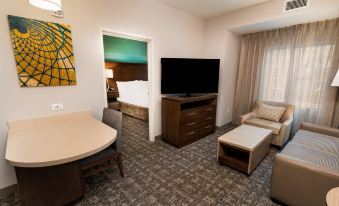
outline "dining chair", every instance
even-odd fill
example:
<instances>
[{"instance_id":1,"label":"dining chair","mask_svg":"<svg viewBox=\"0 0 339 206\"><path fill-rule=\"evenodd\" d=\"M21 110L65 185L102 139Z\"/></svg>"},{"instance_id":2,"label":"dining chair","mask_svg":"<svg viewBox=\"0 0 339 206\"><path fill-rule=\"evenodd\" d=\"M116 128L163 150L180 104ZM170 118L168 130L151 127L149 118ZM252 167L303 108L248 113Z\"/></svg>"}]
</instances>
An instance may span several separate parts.
<instances>
[{"instance_id":1,"label":"dining chair","mask_svg":"<svg viewBox=\"0 0 339 206\"><path fill-rule=\"evenodd\" d=\"M120 176L124 177L122 161L121 154L121 147L122 143L121 138L122 116L121 112L108 108L104 108L103 113L102 122L107 125L117 130L117 136L115 142L111 145L105 149L93 155L80 160L79 162L80 168L82 172L82 177L88 177L99 173L109 168L114 164L117 164L120 172Z\"/></svg>"}]
</instances>

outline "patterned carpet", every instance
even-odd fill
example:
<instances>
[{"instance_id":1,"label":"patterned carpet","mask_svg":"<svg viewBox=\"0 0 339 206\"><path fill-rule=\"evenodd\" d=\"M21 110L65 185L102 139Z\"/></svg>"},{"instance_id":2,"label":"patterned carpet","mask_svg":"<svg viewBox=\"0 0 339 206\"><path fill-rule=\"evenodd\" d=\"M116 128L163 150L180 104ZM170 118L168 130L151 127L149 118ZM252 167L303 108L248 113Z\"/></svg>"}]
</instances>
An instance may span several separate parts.
<instances>
[{"instance_id":1,"label":"patterned carpet","mask_svg":"<svg viewBox=\"0 0 339 206\"><path fill-rule=\"evenodd\" d=\"M94 205L98 206L105 205L119 205L123 206L132 205L144 206L159 205L190 205L194 206L213 205L239 205L243 206L252 205L277 205L268 198L271 173L272 161L276 150L272 149L270 153L257 168L251 176L247 176L226 166L221 166L216 161L216 153L217 137L233 129L233 126L225 126L217 130L216 133L180 149L177 149L159 140L154 143L148 141L148 124L140 120L124 115L123 122L123 159L125 178L120 177L117 166L99 175L87 179L85 197L75 204L81 206ZM4 200L0 200L0 205L20 205L20 194L17 192Z\"/></svg>"}]
</instances>

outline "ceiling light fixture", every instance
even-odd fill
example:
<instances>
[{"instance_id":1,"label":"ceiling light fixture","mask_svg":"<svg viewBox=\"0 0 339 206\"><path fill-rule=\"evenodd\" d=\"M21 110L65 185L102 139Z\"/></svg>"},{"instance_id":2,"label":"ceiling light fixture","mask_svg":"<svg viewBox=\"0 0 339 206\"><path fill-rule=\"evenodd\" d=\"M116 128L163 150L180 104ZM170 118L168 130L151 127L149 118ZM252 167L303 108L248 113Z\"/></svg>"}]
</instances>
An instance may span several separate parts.
<instances>
[{"instance_id":1,"label":"ceiling light fixture","mask_svg":"<svg viewBox=\"0 0 339 206\"><path fill-rule=\"evenodd\" d=\"M36 7L43 9L52 11L56 11L61 10L61 0L28 0L29 4L30 4Z\"/></svg>"}]
</instances>

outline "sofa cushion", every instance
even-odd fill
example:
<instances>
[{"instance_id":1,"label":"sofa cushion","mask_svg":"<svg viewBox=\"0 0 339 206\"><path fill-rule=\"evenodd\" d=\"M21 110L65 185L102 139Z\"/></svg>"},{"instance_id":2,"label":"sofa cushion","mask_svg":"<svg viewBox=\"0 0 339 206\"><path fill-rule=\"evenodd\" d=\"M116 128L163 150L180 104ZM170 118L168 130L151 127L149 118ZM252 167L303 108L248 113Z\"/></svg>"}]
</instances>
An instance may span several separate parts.
<instances>
[{"instance_id":1,"label":"sofa cushion","mask_svg":"<svg viewBox=\"0 0 339 206\"><path fill-rule=\"evenodd\" d=\"M263 128L269 129L273 131L272 134L277 135L279 135L280 129L282 125L281 123L258 118L250 118L252 119L245 120L245 122L243 123L250 125Z\"/></svg>"},{"instance_id":2,"label":"sofa cushion","mask_svg":"<svg viewBox=\"0 0 339 206\"><path fill-rule=\"evenodd\" d=\"M314 148L314 147L304 144L300 144L293 141L291 141L291 142L287 144L280 154L288 158L302 161L306 163L314 165L319 167L337 172L339 172L339 155L338 155L334 153Z\"/></svg>"},{"instance_id":3,"label":"sofa cushion","mask_svg":"<svg viewBox=\"0 0 339 206\"><path fill-rule=\"evenodd\" d=\"M280 122L279 121L284 113L286 109L287 108L283 107L272 106L261 103L262 104L259 104L258 110L256 116L257 118L264 119L276 122Z\"/></svg>"},{"instance_id":4,"label":"sofa cushion","mask_svg":"<svg viewBox=\"0 0 339 206\"><path fill-rule=\"evenodd\" d=\"M339 155L339 138L334 137L322 134L301 129L297 132L293 138L293 142L301 144L307 145L316 149L322 150L334 153L338 155Z\"/></svg>"}]
</instances>

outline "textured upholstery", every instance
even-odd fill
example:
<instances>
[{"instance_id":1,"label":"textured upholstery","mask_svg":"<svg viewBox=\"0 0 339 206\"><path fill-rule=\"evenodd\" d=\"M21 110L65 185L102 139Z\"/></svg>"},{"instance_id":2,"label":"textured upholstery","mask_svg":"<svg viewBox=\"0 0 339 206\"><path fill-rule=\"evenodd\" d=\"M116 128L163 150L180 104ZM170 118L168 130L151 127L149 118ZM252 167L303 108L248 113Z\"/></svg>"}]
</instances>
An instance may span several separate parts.
<instances>
[{"instance_id":1,"label":"textured upholstery","mask_svg":"<svg viewBox=\"0 0 339 206\"><path fill-rule=\"evenodd\" d=\"M272 140L272 144L282 147L287 141L289 138L292 125L293 119L294 106L289 104L278 102L263 101L261 102L257 102L254 107L252 111L240 117L240 123L243 124L249 124L253 126L261 127L265 128L270 129L269 127L271 127L273 131ZM287 108L280 119L280 121L277 125L273 123L278 123L276 122L270 121L270 123L266 122L267 120L260 119L261 121L257 120L257 114L259 106L261 103L272 106L281 107ZM277 129L280 122L280 126L281 124L279 131L277 131Z\"/></svg>"},{"instance_id":2,"label":"textured upholstery","mask_svg":"<svg viewBox=\"0 0 339 206\"><path fill-rule=\"evenodd\" d=\"M122 117L122 113L118 111L108 108L104 108L103 113L102 122L107 125L117 130L117 135L116 139L113 144L101 151L95 154L80 160L79 161L81 169L84 171L85 175L90 174L95 174L96 172L89 173L90 169L95 168L99 171L103 170L103 169L111 164L111 160L115 159L118 163L120 171L122 177L123 176L121 158L121 148L122 144L121 137Z\"/></svg>"},{"instance_id":3,"label":"textured upholstery","mask_svg":"<svg viewBox=\"0 0 339 206\"><path fill-rule=\"evenodd\" d=\"M278 122L275 122L263 119L257 118L251 118L247 120L245 120L245 124L254 126L268 129L272 130L274 135L279 135L279 132L281 128L282 124Z\"/></svg>"},{"instance_id":4,"label":"textured upholstery","mask_svg":"<svg viewBox=\"0 0 339 206\"><path fill-rule=\"evenodd\" d=\"M276 122L279 122L286 109L287 108L274 106L267 105L262 103L263 104L259 104L259 105L256 117L258 118L264 119Z\"/></svg>"},{"instance_id":5,"label":"textured upholstery","mask_svg":"<svg viewBox=\"0 0 339 206\"><path fill-rule=\"evenodd\" d=\"M327 135L300 129L293 138L293 142L301 144L306 145L315 149L321 150L333 153L337 155L339 155L339 138ZM326 141L323 140L326 139Z\"/></svg>"},{"instance_id":6,"label":"textured upholstery","mask_svg":"<svg viewBox=\"0 0 339 206\"><path fill-rule=\"evenodd\" d=\"M116 152L120 152L121 150L122 141L121 140L121 136L122 118L122 113L118 111L108 108L104 108L103 113L102 122L111 127L117 130L117 137L115 141L111 146Z\"/></svg>"},{"instance_id":7,"label":"textured upholstery","mask_svg":"<svg viewBox=\"0 0 339 206\"><path fill-rule=\"evenodd\" d=\"M281 152L276 155L273 166L270 194L272 198L276 199L288 205L303 206L303 205L314 206L325 206L326 204L325 198L328 191L333 188L339 186L339 139L333 136L326 135L328 134L339 134L339 130L337 129L329 128L303 123L300 130L296 134L292 140L286 146Z\"/></svg>"}]
</instances>

